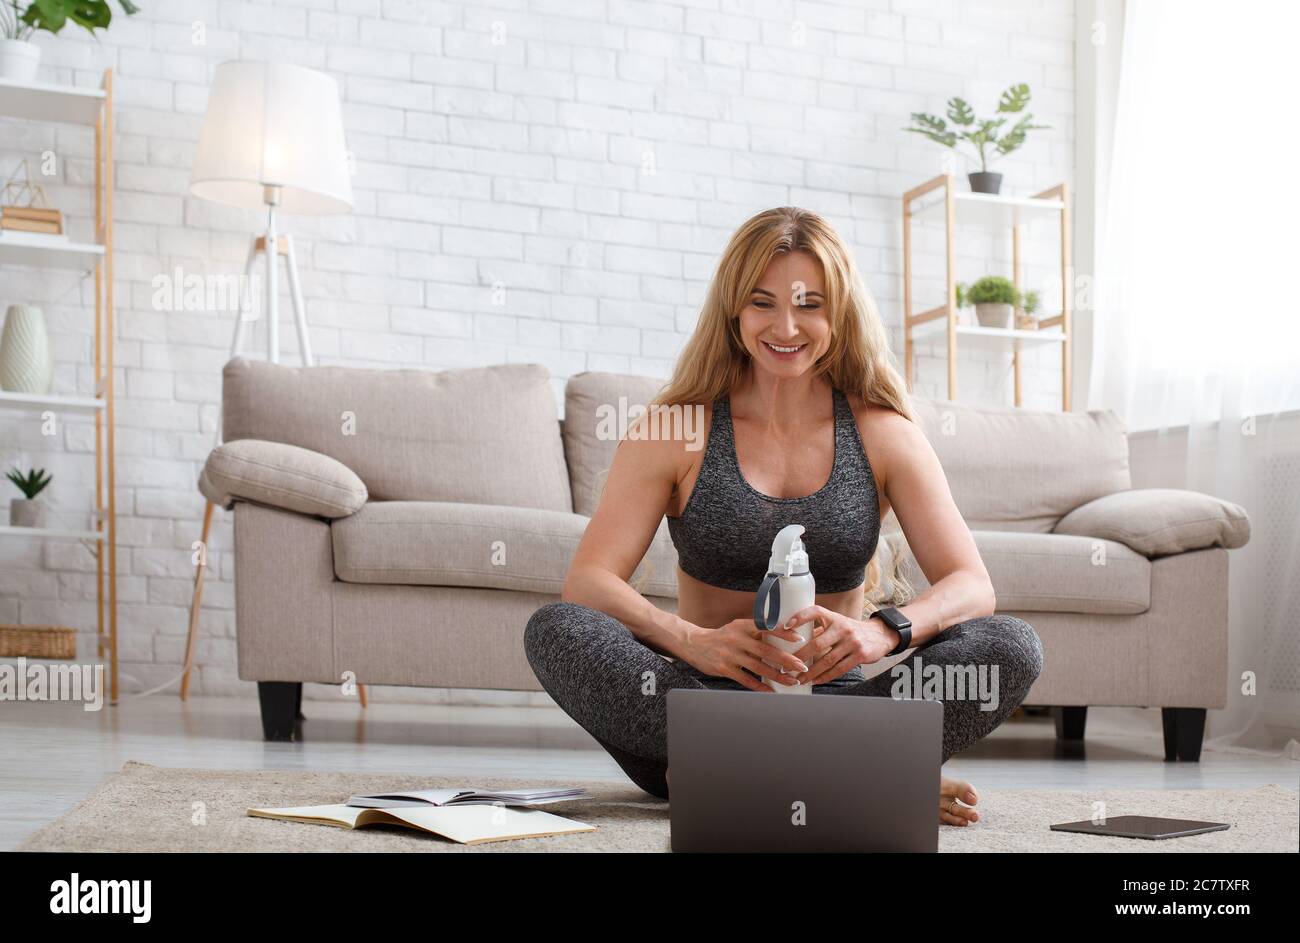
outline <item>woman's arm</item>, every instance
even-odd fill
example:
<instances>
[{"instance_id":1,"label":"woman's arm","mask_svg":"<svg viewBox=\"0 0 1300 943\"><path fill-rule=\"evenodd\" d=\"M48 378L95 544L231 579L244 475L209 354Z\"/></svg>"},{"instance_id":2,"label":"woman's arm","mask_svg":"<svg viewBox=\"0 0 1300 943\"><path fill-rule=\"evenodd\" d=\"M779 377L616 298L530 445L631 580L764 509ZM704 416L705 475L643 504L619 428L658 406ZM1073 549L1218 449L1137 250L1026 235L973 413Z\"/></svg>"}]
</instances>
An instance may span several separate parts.
<instances>
[{"instance_id":1,"label":"woman's arm","mask_svg":"<svg viewBox=\"0 0 1300 943\"><path fill-rule=\"evenodd\" d=\"M915 599L898 609L912 621L912 646L921 645L954 624L995 612L995 593L973 539L952 498L942 466L919 426L894 412L882 414L871 423L871 460L883 501L893 508L915 557L931 585ZM812 640L796 654L813 665L809 671L796 676L801 683L814 685L837 678L858 664L875 664L898 646L900 634L878 619L855 619L814 604L796 614L786 626L792 628L814 620L822 624Z\"/></svg>"},{"instance_id":2,"label":"woman's arm","mask_svg":"<svg viewBox=\"0 0 1300 943\"><path fill-rule=\"evenodd\" d=\"M683 659L688 636L696 627L672 614L659 609L627 583L650 545L666 510L678 477L683 452L681 441L628 436L618 447L596 511L586 529L565 580L560 598L605 612L625 624L642 643L662 654Z\"/></svg>"},{"instance_id":3,"label":"woman's arm","mask_svg":"<svg viewBox=\"0 0 1300 943\"><path fill-rule=\"evenodd\" d=\"M885 417L872 441L880 443L884 468L884 491L920 568L932 585L900 609L913 623L913 644L921 644L955 623L993 614L996 604L995 592L972 536L952 498L946 476L928 439L918 425L895 413ZM897 641L897 633L889 632Z\"/></svg>"}]
</instances>

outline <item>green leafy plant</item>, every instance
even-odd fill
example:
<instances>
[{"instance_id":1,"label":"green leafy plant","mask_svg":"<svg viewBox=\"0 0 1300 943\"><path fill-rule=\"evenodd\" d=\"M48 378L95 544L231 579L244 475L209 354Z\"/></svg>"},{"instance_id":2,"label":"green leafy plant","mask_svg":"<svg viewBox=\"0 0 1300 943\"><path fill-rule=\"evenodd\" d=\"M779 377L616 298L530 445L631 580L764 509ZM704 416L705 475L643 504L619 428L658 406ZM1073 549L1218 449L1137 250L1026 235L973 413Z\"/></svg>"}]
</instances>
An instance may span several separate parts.
<instances>
[{"instance_id":1,"label":"green leafy plant","mask_svg":"<svg viewBox=\"0 0 1300 943\"><path fill-rule=\"evenodd\" d=\"M962 283L956 284L956 303L959 308L977 304L994 303L1006 303L1019 307L1027 314L1033 314L1038 310L1040 302L1039 294L1034 291L1020 292L1011 280L998 276L984 276L969 286Z\"/></svg>"},{"instance_id":2,"label":"green leafy plant","mask_svg":"<svg viewBox=\"0 0 1300 943\"><path fill-rule=\"evenodd\" d=\"M34 499L52 481L52 476L46 474L44 469L38 470L31 470L25 475L19 472L17 468L13 468L6 473L6 477L21 491L28 500Z\"/></svg>"},{"instance_id":3,"label":"green leafy plant","mask_svg":"<svg viewBox=\"0 0 1300 943\"><path fill-rule=\"evenodd\" d=\"M1009 115L1023 112L1031 98L1029 85L1021 83L1007 88L999 98L997 113L1002 116L989 119L979 119L966 101L959 97L952 97L947 104L946 119L927 113L911 113L913 125L902 130L922 135L946 147L956 149L959 142L966 141L974 148L982 172L987 172L992 152L1005 157L1025 144L1027 132L1051 127L1032 123L1032 115L1026 112L1015 124L1003 131Z\"/></svg>"},{"instance_id":4,"label":"green leafy plant","mask_svg":"<svg viewBox=\"0 0 1300 943\"><path fill-rule=\"evenodd\" d=\"M969 304L1003 303L1016 305L1019 294L1014 284L1008 279L998 276L985 276L978 280L968 288L965 294Z\"/></svg>"},{"instance_id":5,"label":"green leafy plant","mask_svg":"<svg viewBox=\"0 0 1300 943\"><path fill-rule=\"evenodd\" d=\"M24 40L37 30L45 30L53 34L58 34L69 21L81 26L93 35L96 29L108 29L112 19L112 9L106 0L15 0L0 0L0 38ZM125 15L133 15L141 9L129 0L117 0Z\"/></svg>"}]
</instances>

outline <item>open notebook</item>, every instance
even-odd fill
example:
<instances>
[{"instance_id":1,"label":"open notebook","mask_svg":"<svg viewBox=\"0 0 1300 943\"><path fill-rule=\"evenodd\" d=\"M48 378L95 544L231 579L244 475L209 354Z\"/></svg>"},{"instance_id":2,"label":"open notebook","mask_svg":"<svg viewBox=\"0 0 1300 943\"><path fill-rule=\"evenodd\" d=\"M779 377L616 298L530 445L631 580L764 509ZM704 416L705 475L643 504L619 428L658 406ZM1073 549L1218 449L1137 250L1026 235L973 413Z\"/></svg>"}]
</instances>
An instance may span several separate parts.
<instances>
[{"instance_id":1,"label":"open notebook","mask_svg":"<svg viewBox=\"0 0 1300 943\"><path fill-rule=\"evenodd\" d=\"M435 807L474 805L536 806L565 801L591 798L590 793L580 787L576 788L495 791L452 789L435 789L353 796L347 802L348 806L370 808Z\"/></svg>"},{"instance_id":2,"label":"open notebook","mask_svg":"<svg viewBox=\"0 0 1300 943\"><path fill-rule=\"evenodd\" d=\"M425 806L388 809L362 808L346 805L319 805L305 807L249 808L246 813L251 816L355 829L378 824L402 826L435 834L462 844L477 844L496 841L595 831L594 826L556 816L542 810L509 808L501 805L459 805L452 807Z\"/></svg>"}]
</instances>

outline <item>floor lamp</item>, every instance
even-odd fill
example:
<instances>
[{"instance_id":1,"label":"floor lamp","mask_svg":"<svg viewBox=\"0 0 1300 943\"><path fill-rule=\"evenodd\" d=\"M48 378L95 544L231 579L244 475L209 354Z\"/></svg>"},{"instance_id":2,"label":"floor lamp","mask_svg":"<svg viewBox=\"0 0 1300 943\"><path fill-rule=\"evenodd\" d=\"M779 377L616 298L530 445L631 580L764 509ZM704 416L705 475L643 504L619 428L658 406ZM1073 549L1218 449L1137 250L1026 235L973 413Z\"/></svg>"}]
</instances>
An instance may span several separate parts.
<instances>
[{"instance_id":1,"label":"floor lamp","mask_svg":"<svg viewBox=\"0 0 1300 943\"><path fill-rule=\"evenodd\" d=\"M190 193L208 201L266 212L266 229L250 238L231 343L231 359L241 354L248 312L257 299L244 297L259 258L265 259L266 360L279 363L279 259L283 255L298 337L298 348L304 366L311 366L313 361L292 236L277 233L277 213L319 215L349 212L352 205L349 162L344 139L337 84L331 76L297 65L259 61L230 61L217 66L192 170ZM180 696L185 701L193 664L213 506L209 501L204 512L200 556L196 571ZM366 702L364 686L358 686L363 707Z\"/></svg>"}]
</instances>

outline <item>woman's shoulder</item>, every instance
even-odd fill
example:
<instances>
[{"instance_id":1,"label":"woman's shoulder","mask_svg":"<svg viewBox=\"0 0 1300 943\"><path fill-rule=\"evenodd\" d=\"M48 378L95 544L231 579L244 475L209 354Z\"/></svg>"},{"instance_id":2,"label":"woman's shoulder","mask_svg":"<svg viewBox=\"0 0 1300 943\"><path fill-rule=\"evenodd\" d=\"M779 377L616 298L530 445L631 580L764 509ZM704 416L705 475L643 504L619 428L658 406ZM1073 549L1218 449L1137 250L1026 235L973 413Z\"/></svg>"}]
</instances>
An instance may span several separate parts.
<instances>
[{"instance_id":1,"label":"woman's shoulder","mask_svg":"<svg viewBox=\"0 0 1300 943\"><path fill-rule=\"evenodd\" d=\"M702 452L707 443L713 414L713 404L673 404L651 404L628 423L626 433L619 444L619 448L647 458L678 460Z\"/></svg>"},{"instance_id":2,"label":"woman's shoulder","mask_svg":"<svg viewBox=\"0 0 1300 943\"><path fill-rule=\"evenodd\" d=\"M882 481L887 477L889 468L895 466L900 458L904 459L918 448L926 448L928 441L919 425L890 406L865 401L859 396L850 395L848 397L864 448L878 480Z\"/></svg>"},{"instance_id":3,"label":"woman's shoulder","mask_svg":"<svg viewBox=\"0 0 1300 943\"><path fill-rule=\"evenodd\" d=\"M915 423L890 406L867 401L855 394L845 394L861 432L869 430L886 435L892 433L902 435L908 434L906 430L918 428Z\"/></svg>"}]
</instances>

